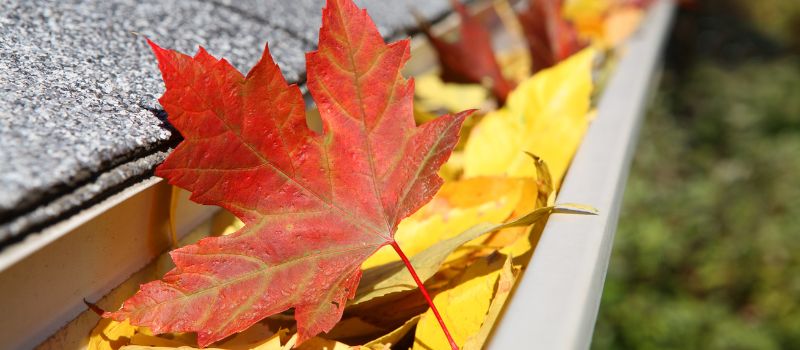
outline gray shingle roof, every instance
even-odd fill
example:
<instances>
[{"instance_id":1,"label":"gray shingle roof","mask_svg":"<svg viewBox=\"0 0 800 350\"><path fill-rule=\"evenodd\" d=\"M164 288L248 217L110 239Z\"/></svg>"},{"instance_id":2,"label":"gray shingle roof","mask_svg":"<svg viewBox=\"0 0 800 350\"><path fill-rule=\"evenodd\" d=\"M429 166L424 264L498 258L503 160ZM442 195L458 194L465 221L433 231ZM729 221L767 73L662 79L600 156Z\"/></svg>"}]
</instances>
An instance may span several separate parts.
<instances>
[{"instance_id":1,"label":"gray shingle roof","mask_svg":"<svg viewBox=\"0 0 800 350\"><path fill-rule=\"evenodd\" d=\"M140 33L164 46L192 54L200 44L217 56L225 57L241 70L249 69L259 57L265 42L269 42L272 53L289 81L302 81L304 74L304 52L312 49L317 37L323 0L198 0L173 1L152 0L0 0L0 242L13 240L72 214L134 182L148 176L173 144L172 134L159 118L157 98L163 89L155 60ZM396 38L416 26L409 10L412 6L431 21L449 12L449 0L366 0L357 2L368 9L386 38Z\"/></svg>"}]
</instances>

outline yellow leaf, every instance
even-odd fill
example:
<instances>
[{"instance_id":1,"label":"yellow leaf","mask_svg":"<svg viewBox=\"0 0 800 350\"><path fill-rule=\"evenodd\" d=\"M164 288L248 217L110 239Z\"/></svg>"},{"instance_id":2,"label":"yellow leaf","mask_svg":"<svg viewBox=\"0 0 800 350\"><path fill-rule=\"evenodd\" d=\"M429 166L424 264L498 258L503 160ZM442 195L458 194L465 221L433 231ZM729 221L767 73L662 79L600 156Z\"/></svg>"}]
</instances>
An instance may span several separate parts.
<instances>
[{"instance_id":1,"label":"yellow leaf","mask_svg":"<svg viewBox=\"0 0 800 350\"><path fill-rule=\"evenodd\" d=\"M402 223L395 237L406 254L411 256L410 260L420 278L425 281L436 273L444 261L458 248L488 232L488 228L495 227L489 222L501 222L508 218L519 206L525 188L529 187L529 182L521 179L497 178L475 178L458 182L445 184L433 201ZM388 294L417 288L416 284L397 254L391 247L386 247L362 264L363 276L355 296L350 305L359 304ZM518 214L523 215L536 208L531 208Z\"/></svg>"},{"instance_id":2,"label":"yellow leaf","mask_svg":"<svg viewBox=\"0 0 800 350\"><path fill-rule=\"evenodd\" d=\"M485 243L489 248L500 249L501 254L510 255L522 261L529 261L529 256L537 242L545 221L540 221L532 227L513 227L504 229L493 234ZM515 210L515 216L521 213L525 213L538 207L545 207L553 204L554 197L553 186L549 170L545 162L540 158L534 156L534 161L536 169L537 179L536 183L529 183L523 191L523 197L519 202L518 206Z\"/></svg>"},{"instance_id":3,"label":"yellow leaf","mask_svg":"<svg viewBox=\"0 0 800 350\"><path fill-rule=\"evenodd\" d=\"M644 11L636 6L629 6L618 0L567 0L563 9L564 17L574 23L580 35L591 40L596 44L608 48L615 48L631 35L638 27L644 15Z\"/></svg>"},{"instance_id":4,"label":"yellow leaf","mask_svg":"<svg viewBox=\"0 0 800 350\"><path fill-rule=\"evenodd\" d=\"M538 223L552 213L591 214L596 214L596 211L592 211L586 207L567 204L536 208L506 223L494 225L487 222L482 222L451 238L437 243L410 259L421 280L425 281L429 278L438 270L440 265L450 251L470 240L475 239L487 233L514 227L523 227ZM350 302L350 305L363 303L387 294L416 288L414 281L401 262L394 262L389 264L374 267L365 271L354 300Z\"/></svg>"},{"instance_id":5,"label":"yellow leaf","mask_svg":"<svg viewBox=\"0 0 800 350\"><path fill-rule=\"evenodd\" d=\"M531 67L530 56L526 47L519 47L512 50L505 51L497 53L497 58L502 70L503 75L513 81L521 81L530 76Z\"/></svg>"},{"instance_id":6,"label":"yellow leaf","mask_svg":"<svg viewBox=\"0 0 800 350\"><path fill-rule=\"evenodd\" d=\"M522 256L531 251L533 247L530 237L531 231L531 227L510 227L496 232L491 235L482 243L489 249L500 250L501 253L517 257ZM546 200L539 200L540 195L546 197L540 190L540 186L531 181L526 183L523 193L523 197L519 202L514 215L515 216L531 211L538 207L543 207L547 205Z\"/></svg>"},{"instance_id":7,"label":"yellow leaf","mask_svg":"<svg viewBox=\"0 0 800 350\"><path fill-rule=\"evenodd\" d=\"M497 284L497 289L492 300L485 318L478 332L468 338L462 350L480 350L483 346L500 314L507 299L516 281L516 275L512 265L510 255L500 272Z\"/></svg>"},{"instance_id":8,"label":"yellow leaf","mask_svg":"<svg viewBox=\"0 0 800 350\"><path fill-rule=\"evenodd\" d=\"M497 262L503 263L497 256L492 256L470 266L454 288L445 291L435 296L433 300L439 311L453 338L458 345L463 346L467 339L478 332L488 311L497 280L500 274L500 266ZM440 349L449 349L450 345L430 308L421 318L417 326L413 349L417 350Z\"/></svg>"},{"instance_id":9,"label":"yellow leaf","mask_svg":"<svg viewBox=\"0 0 800 350\"><path fill-rule=\"evenodd\" d=\"M418 125L423 124L439 117L439 115L433 112L423 109L418 103L413 105L413 110L415 121Z\"/></svg>"},{"instance_id":10,"label":"yellow leaf","mask_svg":"<svg viewBox=\"0 0 800 350\"><path fill-rule=\"evenodd\" d=\"M575 27L582 36L588 38L593 39L602 37L603 31L603 21L606 14L611 7L614 0L566 0L561 12L564 17L575 25Z\"/></svg>"},{"instance_id":11,"label":"yellow leaf","mask_svg":"<svg viewBox=\"0 0 800 350\"><path fill-rule=\"evenodd\" d=\"M175 186L171 186L171 193L169 213L169 230L171 242L171 248L176 250L179 246L176 225L176 215L179 195L181 191L179 187Z\"/></svg>"},{"instance_id":12,"label":"yellow leaf","mask_svg":"<svg viewBox=\"0 0 800 350\"><path fill-rule=\"evenodd\" d=\"M347 350L352 349L349 345L338 342L337 341L329 340L319 337L312 338L305 341L297 347L294 347L296 343L297 339L297 334L294 334L289 340L281 349L290 350L288 349L303 350Z\"/></svg>"},{"instance_id":13,"label":"yellow leaf","mask_svg":"<svg viewBox=\"0 0 800 350\"><path fill-rule=\"evenodd\" d=\"M389 333L373 340L365 344L364 347L374 350L378 350L391 349L391 346L403 338L418 322L422 315L417 316L413 317L396 329Z\"/></svg>"},{"instance_id":14,"label":"yellow leaf","mask_svg":"<svg viewBox=\"0 0 800 350\"><path fill-rule=\"evenodd\" d=\"M288 337L288 329L280 329L276 332L268 325L263 322L255 324L243 332L237 334L221 342L216 345L222 348L232 350L264 350L281 349L281 340Z\"/></svg>"},{"instance_id":15,"label":"yellow leaf","mask_svg":"<svg viewBox=\"0 0 800 350\"><path fill-rule=\"evenodd\" d=\"M291 349L284 346L281 346L282 338L285 335L279 332L258 345L251 350L288 350ZM289 332L286 330L281 330L287 333Z\"/></svg>"},{"instance_id":16,"label":"yellow leaf","mask_svg":"<svg viewBox=\"0 0 800 350\"><path fill-rule=\"evenodd\" d=\"M236 217L232 214L226 211L222 211L215 219L212 226L212 234L219 235L228 235L233 233L237 231L243 227L244 223L240 219Z\"/></svg>"},{"instance_id":17,"label":"yellow leaf","mask_svg":"<svg viewBox=\"0 0 800 350\"><path fill-rule=\"evenodd\" d=\"M92 331L89 338L89 342L87 348L89 350L115 350L120 348L121 346L129 344L131 339L139 328L130 324L128 320L121 322L114 321L110 319L101 319L96 327Z\"/></svg>"},{"instance_id":18,"label":"yellow leaf","mask_svg":"<svg viewBox=\"0 0 800 350\"><path fill-rule=\"evenodd\" d=\"M611 7L614 0L566 0L562 9L562 15L568 20L573 23L578 31L583 37L588 38L594 41L603 39L604 30L604 17Z\"/></svg>"},{"instance_id":19,"label":"yellow leaf","mask_svg":"<svg viewBox=\"0 0 800 350\"><path fill-rule=\"evenodd\" d=\"M282 329L277 332L272 332L264 325L260 323L249 329L211 347L204 349L208 350L282 350L291 348L280 345L283 339L288 336L288 330ZM185 341L172 340L140 333L133 337L132 345L123 346L120 350L164 350L171 349L194 350L201 350L195 347L186 345Z\"/></svg>"},{"instance_id":20,"label":"yellow leaf","mask_svg":"<svg viewBox=\"0 0 800 350\"><path fill-rule=\"evenodd\" d=\"M157 346L135 345L127 345L120 348L120 350L200 350L199 348L195 348L188 346L180 346L176 347L166 346ZM204 350L226 350L222 349L211 347L207 348Z\"/></svg>"},{"instance_id":21,"label":"yellow leaf","mask_svg":"<svg viewBox=\"0 0 800 350\"><path fill-rule=\"evenodd\" d=\"M426 111L436 111L443 110L449 112L457 112L469 109L482 109L490 101L489 96L489 91L481 85L475 84L461 84L445 83L441 80L436 71L415 77L415 105Z\"/></svg>"},{"instance_id":22,"label":"yellow leaf","mask_svg":"<svg viewBox=\"0 0 800 350\"><path fill-rule=\"evenodd\" d=\"M563 16L571 21L576 22L584 18L600 17L603 16L612 4L612 0L565 0L562 9Z\"/></svg>"},{"instance_id":23,"label":"yellow leaf","mask_svg":"<svg viewBox=\"0 0 800 350\"><path fill-rule=\"evenodd\" d=\"M130 345L136 345L156 347L181 347L192 346L196 344L196 335L192 333L167 333L159 335L154 334L148 327L138 327L135 335L131 338Z\"/></svg>"},{"instance_id":24,"label":"yellow leaf","mask_svg":"<svg viewBox=\"0 0 800 350\"><path fill-rule=\"evenodd\" d=\"M196 344L196 338L188 339L186 336L169 339L163 336L157 336L147 332L138 332L131 338L130 345L153 347L167 347L171 348L178 347L186 347Z\"/></svg>"},{"instance_id":25,"label":"yellow leaf","mask_svg":"<svg viewBox=\"0 0 800 350\"><path fill-rule=\"evenodd\" d=\"M644 13L641 9L631 6L627 6L616 9L610 13L604 22L604 31L603 36L604 44L610 47L616 47L622 43L636 31L643 17Z\"/></svg>"},{"instance_id":26,"label":"yellow leaf","mask_svg":"<svg viewBox=\"0 0 800 350\"><path fill-rule=\"evenodd\" d=\"M463 151L454 151L451 155L447 162L440 168L438 175L444 179L446 183L456 181L460 178L463 171ZM462 134L464 131L462 128Z\"/></svg>"},{"instance_id":27,"label":"yellow leaf","mask_svg":"<svg viewBox=\"0 0 800 350\"><path fill-rule=\"evenodd\" d=\"M416 289L417 285L403 263L398 261L364 270L364 275L354 298L348 305L357 305L387 294ZM438 242L410 259L411 263L421 280L425 281L435 274L448 256L457 248L476 238L489 232L498 227L487 223L474 226L457 236Z\"/></svg>"},{"instance_id":28,"label":"yellow leaf","mask_svg":"<svg viewBox=\"0 0 800 350\"><path fill-rule=\"evenodd\" d=\"M536 177L535 165L524 152L529 152L542 158L548 165L554 183L559 184L588 127L590 100L593 87L592 80L592 68L596 50L589 47L553 67L542 71L520 84L510 95L506 107L488 114L473 129L464 151L464 177L491 176Z\"/></svg>"},{"instance_id":29,"label":"yellow leaf","mask_svg":"<svg viewBox=\"0 0 800 350\"><path fill-rule=\"evenodd\" d=\"M509 217L519 201L524 182L518 179L485 177L469 179L445 184L433 199L416 213L401 222L395 235L395 239L406 254L412 257L440 241L454 237L476 224L485 222L500 223ZM362 270L394 262L400 261L398 255L389 245L381 249L362 264Z\"/></svg>"}]
</instances>

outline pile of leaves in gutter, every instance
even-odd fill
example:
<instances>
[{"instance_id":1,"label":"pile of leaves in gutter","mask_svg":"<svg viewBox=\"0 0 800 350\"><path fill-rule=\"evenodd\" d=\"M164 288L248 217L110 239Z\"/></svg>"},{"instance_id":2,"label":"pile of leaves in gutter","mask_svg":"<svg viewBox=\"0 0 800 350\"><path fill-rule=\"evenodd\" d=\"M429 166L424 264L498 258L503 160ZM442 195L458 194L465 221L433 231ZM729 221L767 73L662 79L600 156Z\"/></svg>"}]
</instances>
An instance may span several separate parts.
<instances>
[{"instance_id":1,"label":"pile of leaves in gutter","mask_svg":"<svg viewBox=\"0 0 800 350\"><path fill-rule=\"evenodd\" d=\"M558 212L592 214L591 207L554 203L561 181L593 117L592 98L597 92L597 77L608 71L616 47L637 28L646 8L638 1L536 1L517 14L502 0L489 10L520 45L496 54L485 22L458 2L452 3L462 22L455 38L438 36L423 22L424 32L438 52L440 70L408 80L400 72L411 54L408 39L386 44L368 14L348 0L329 0L323 10L318 49L306 55L309 90L317 109L308 112L298 86L287 84L266 48L261 59L246 76L202 49L192 57L151 44L167 89L160 102L185 139L155 172L174 186L190 191L192 201L225 208L229 227L169 253L174 266L164 274L158 272L120 307L112 304L89 337L89 349L143 349L198 346L228 349L346 349L350 348L481 349L520 272L531 255L548 216Z\"/></svg>"}]
</instances>

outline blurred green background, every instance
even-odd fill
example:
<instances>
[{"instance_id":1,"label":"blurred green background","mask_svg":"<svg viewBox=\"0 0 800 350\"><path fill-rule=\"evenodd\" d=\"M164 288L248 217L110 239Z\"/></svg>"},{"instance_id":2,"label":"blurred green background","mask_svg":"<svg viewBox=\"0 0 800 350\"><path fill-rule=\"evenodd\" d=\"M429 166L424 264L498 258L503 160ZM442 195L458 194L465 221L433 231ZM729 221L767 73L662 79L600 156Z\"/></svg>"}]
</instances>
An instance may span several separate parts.
<instances>
[{"instance_id":1,"label":"blurred green background","mask_svg":"<svg viewBox=\"0 0 800 350\"><path fill-rule=\"evenodd\" d=\"M646 117L627 188L593 341L593 349L800 349L800 49L800 0L698 0L693 8L680 9L667 50L664 75Z\"/></svg>"}]
</instances>

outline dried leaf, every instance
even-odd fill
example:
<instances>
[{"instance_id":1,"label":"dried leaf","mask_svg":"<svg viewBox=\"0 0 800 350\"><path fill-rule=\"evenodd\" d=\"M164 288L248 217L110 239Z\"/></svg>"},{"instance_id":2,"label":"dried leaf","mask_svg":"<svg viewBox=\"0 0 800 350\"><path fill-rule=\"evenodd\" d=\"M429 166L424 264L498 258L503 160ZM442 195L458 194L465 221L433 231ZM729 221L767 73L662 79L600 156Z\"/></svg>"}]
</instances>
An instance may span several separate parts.
<instances>
[{"instance_id":1,"label":"dried leaf","mask_svg":"<svg viewBox=\"0 0 800 350\"><path fill-rule=\"evenodd\" d=\"M550 67L566 59L586 46L586 42L580 39L577 31L572 24L562 14L562 6L563 0L530 0L527 7L518 14L519 21L522 27L528 45L531 58L531 70L533 74Z\"/></svg>"},{"instance_id":2,"label":"dried leaf","mask_svg":"<svg viewBox=\"0 0 800 350\"><path fill-rule=\"evenodd\" d=\"M451 4L458 14L461 20L458 38L451 42L433 35L428 24L424 22L421 23L421 29L436 50L441 69L441 77L445 82L462 83L475 83L488 86L500 103L504 103L509 93L515 85L505 78L496 59L492 48L491 35L478 19L469 14L465 6L456 0L451 0Z\"/></svg>"}]
</instances>

